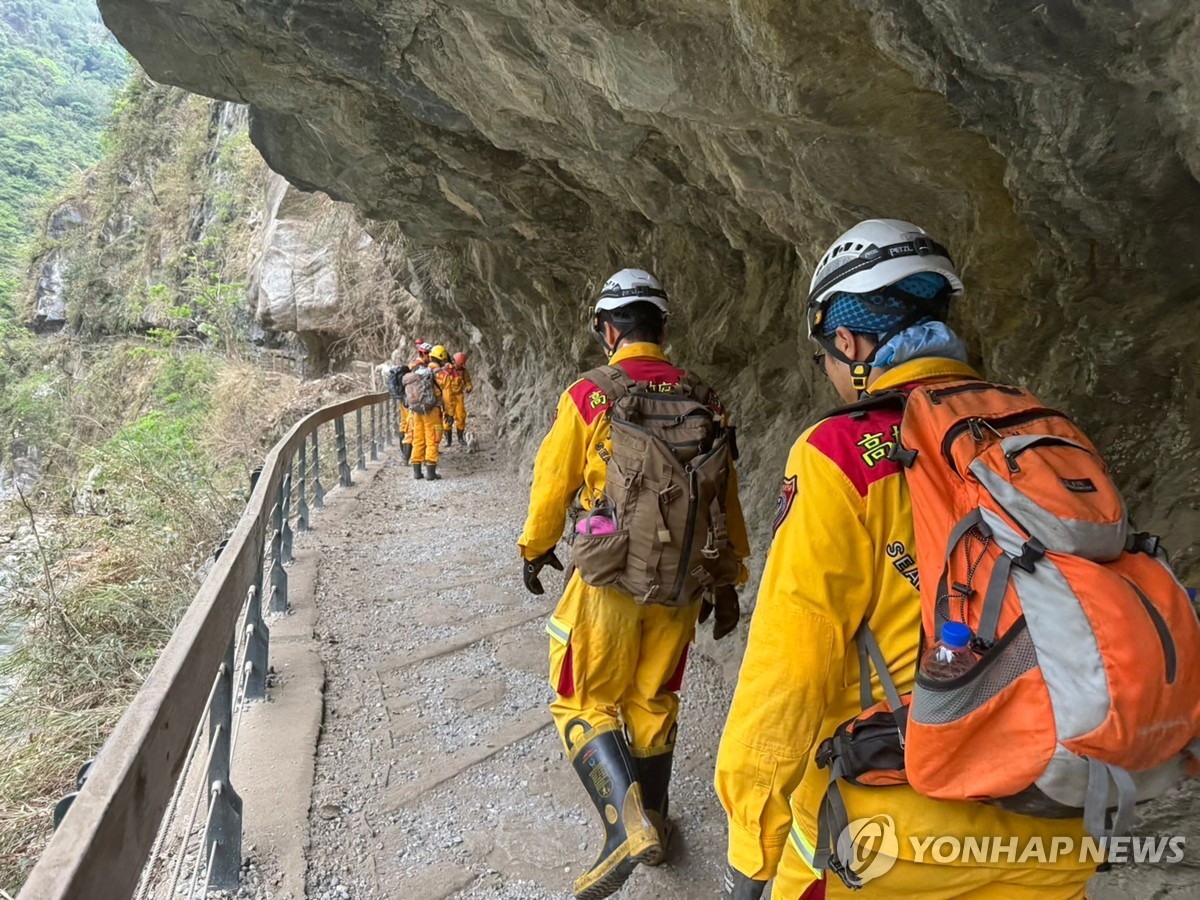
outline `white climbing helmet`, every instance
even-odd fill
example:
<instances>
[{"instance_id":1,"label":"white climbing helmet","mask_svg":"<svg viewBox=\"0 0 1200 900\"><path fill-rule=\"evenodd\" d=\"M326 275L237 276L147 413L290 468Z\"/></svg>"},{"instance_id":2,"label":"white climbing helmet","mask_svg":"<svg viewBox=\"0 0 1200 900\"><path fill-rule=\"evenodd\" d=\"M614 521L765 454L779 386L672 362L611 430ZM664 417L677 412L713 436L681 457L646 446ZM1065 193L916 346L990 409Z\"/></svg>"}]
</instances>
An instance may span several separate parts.
<instances>
[{"instance_id":1,"label":"white climbing helmet","mask_svg":"<svg viewBox=\"0 0 1200 900\"><path fill-rule=\"evenodd\" d=\"M921 227L909 222L893 219L869 219L861 222L844 233L832 244L819 261L811 281L806 318L809 338L814 338L833 296L840 292L863 294L878 290L917 273L932 272L944 276L950 284L952 295L962 293L963 284L945 247L933 240Z\"/></svg>"},{"instance_id":2,"label":"white climbing helmet","mask_svg":"<svg viewBox=\"0 0 1200 900\"><path fill-rule=\"evenodd\" d=\"M656 278L645 270L625 268L612 275L605 283L595 305L595 312L614 310L636 302L651 302L660 309L664 318L668 315L667 293Z\"/></svg>"}]
</instances>

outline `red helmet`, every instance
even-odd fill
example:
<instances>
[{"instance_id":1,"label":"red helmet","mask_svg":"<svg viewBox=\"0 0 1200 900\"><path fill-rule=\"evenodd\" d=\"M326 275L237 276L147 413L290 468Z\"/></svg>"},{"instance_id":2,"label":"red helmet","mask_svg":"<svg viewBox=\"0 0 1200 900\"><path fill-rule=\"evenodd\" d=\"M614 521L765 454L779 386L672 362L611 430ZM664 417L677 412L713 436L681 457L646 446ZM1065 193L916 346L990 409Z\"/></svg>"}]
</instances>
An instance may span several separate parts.
<instances>
[{"instance_id":1,"label":"red helmet","mask_svg":"<svg viewBox=\"0 0 1200 900\"><path fill-rule=\"evenodd\" d=\"M453 360L455 364L460 366L464 365L467 361L467 354L460 352L453 355Z\"/></svg>"},{"instance_id":2,"label":"red helmet","mask_svg":"<svg viewBox=\"0 0 1200 900\"><path fill-rule=\"evenodd\" d=\"M426 355L430 353L433 348L430 344L424 341L418 340L416 344L416 348L419 354L423 354Z\"/></svg>"}]
</instances>

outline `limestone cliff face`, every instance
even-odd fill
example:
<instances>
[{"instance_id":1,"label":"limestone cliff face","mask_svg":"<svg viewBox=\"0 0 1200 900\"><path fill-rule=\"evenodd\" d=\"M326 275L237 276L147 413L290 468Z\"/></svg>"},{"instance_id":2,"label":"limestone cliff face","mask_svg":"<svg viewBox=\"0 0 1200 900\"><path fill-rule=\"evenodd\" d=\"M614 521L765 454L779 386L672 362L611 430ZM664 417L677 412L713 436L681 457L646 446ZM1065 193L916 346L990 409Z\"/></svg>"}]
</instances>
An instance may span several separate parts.
<instances>
[{"instance_id":1,"label":"limestone cliff face","mask_svg":"<svg viewBox=\"0 0 1200 900\"><path fill-rule=\"evenodd\" d=\"M640 263L659 272L676 301L672 344L677 356L722 386L742 419L752 511L765 520L788 443L831 398L806 363L800 313L813 257L844 227L863 215L890 215L922 222L953 249L969 284L958 323L993 376L1025 379L1050 401L1075 409L1109 453L1145 527L1170 531L1176 548L1188 549L1200 523L1195 342L1197 271L1189 249L1199 228L1195 115L1197 22L1190 6L1153 0L1025 5L989 0L831 0L654 0L635 2L498 0L341 2L337 0L187 0L99 0L106 22L155 78L251 106L251 136L271 166L299 187L320 189L402 229L410 248L449 255L450 282L436 297L417 291L427 312L450 315L459 335L476 327L519 434L539 430L556 390L595 353L581 325L597 283L618 266Z\"/></svg>"}]
</instances>

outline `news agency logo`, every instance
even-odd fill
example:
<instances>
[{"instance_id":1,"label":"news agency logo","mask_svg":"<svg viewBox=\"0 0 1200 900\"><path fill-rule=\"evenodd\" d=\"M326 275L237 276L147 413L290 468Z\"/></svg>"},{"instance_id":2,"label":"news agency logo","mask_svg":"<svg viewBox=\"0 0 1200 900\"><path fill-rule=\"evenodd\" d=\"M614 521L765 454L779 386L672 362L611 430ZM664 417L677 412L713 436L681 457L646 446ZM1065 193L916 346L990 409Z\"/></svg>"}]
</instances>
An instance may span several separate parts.
<instances>
[{"instance_id":1,"label":"news agency logo","mask_svg":"<svg viewBox=\"0 0 1200 900\"><path fill-rule=\"evenodd\" d=\"M908 836L905 858L919 863L1034 866L1069 859L1085 864L1119 863L1179 864L1185 859L1186 838L1182 836L1126 836L1096 839L1089 836L1079 840L1069 836L1033 837L1022 840L1015 836L943 836ZM900 843L893 819L884 813L854 820L840 833L837 842L838 857L861 884L880 878L892 869L900 854Z\"/></svg>"},{"instance_id":2,"label":"news agency logo","mask_svg":"<svg viewBox=\"0 0 1200 900\"><path fill-rule=\"evenodd\" d=\"M862 818L851 821L839 835L837 843L838 854L862 885L886 874L895 864L899 851L899 844L893 819L885 814L878 814L869 818Z\"/></svg>"}]
</instances>

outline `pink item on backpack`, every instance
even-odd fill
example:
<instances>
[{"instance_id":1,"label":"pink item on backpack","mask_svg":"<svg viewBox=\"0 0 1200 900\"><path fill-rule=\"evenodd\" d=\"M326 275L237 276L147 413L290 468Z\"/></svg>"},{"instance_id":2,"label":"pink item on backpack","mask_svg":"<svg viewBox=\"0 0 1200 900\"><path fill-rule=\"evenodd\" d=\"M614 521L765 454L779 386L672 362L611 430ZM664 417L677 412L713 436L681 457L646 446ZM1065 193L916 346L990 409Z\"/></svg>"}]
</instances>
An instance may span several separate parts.
<instances>
[{"instance_id":1,"label":"pink item on backpack","mask_svg":"<svg viewBox=\"0 0 1200 900\"><path fill-rule=\"evenodd\" d=\"M616 523L612 518L601 513L594 513L578 521L576 528L578 534L594 535L613 534L616 530Z\"/></svg>"}]
</instances>

